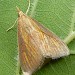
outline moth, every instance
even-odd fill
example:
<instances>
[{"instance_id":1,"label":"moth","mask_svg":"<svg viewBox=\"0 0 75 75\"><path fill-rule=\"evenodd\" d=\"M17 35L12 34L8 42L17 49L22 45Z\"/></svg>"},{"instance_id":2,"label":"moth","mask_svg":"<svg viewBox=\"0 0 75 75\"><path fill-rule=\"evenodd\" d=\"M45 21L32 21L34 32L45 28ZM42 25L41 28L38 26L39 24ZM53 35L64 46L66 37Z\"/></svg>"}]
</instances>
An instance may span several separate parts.
<instances>
[{"instance_id":1,"label":"moth","mask_svg":"<svg viewBox=\"0 0 75 75\"><path fill-rule=\"evenodd\" d=\"M18 21L18 40L19 54L19 58L21 67L23 71L24 75L31 75L37 70L44 64L45 58L57 59L58 58L69 55L70 53L68 48L64 42L57 36L51 31L46 28L41 24L35 20L30 17L29 17L20 10L19 9L18 16L19 14Z\"/></svg>"}]
</instances>

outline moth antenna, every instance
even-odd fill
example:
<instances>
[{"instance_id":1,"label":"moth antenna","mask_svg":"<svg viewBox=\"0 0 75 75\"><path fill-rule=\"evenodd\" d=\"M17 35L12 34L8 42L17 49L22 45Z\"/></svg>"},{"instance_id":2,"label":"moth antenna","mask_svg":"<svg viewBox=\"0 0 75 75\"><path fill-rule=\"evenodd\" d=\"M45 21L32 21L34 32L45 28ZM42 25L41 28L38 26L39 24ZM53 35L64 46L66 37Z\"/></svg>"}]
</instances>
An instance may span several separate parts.
<instances>
[{"instance_id":1,"label":"moth antenna","mask_svg":"<svg viewBox=\"0 0 75 75\"><path fill-rule=\"evenodd\" d=\"M12 26L6 30L7 32L12 29L15 25L18 19L19 18L17 18Z\"/></svg>"},{"instance_id":2,"label":"moth antenna","mask_svg":"<svg viewBox=\"0 0 75 75\"><path fill-rule=\"evenodd\" d=\"M7 32L12 29L15 25L18 19L19 18L17 18L12 26L6 30ZM28 13L30 6L30 0L28 0L29 4L27 10L26 11L26 15ZM16 6L18 12L20 12L20 9Z\"/></svg>"},{"instance_id":3,"label":"moth antenna","mask_svg":"<svg viewBox=\"0 0 75 75\"><path fill-rule=\"evenodd\" d=\"M11 30L15 25L18 19L19 18L17 18L12 26L5 31L7 31ZM20 9L16 6L17 11L20 12Z\"/></svg>"},{"instance_id":4,"label":"moth antenna","mask_svg":"<svg viewBox=\"0 0 75 75\"><path fill-rule=\"evenodd\" d=\"M28 0L29 4L27 10L26 11L26 15L29 11L30 7L30 0Z\"/></svg>"}]
</instances>

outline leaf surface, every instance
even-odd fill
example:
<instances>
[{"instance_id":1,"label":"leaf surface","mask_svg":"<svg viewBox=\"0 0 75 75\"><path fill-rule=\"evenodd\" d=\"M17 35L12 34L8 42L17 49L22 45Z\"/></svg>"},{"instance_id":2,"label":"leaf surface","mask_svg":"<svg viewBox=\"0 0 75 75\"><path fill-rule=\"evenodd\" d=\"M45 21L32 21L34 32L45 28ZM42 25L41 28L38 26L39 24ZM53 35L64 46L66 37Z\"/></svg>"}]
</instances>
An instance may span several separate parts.
<instances>
[{"instance_id":1,"label":"leaf surface","mask_svg":"<svg viewBox=\"0 0 75 75\"><path fill-rule=\"evenodd\" d=\"M75 31L75 27L74 23L75 17L75 0L31 0L31 6L29 10L28 15L35 19L41 23L46 27L51 30L63 40L65 40L69 34L71 30ZM9 0L0 0L0 75L15 75L16 71L17 56L18 51L17 42L17 23L16 25L11 31L7 32L6 31L8 28L12 26L15 21L17 17L17 15L16 6L20 7L20 10L21 8L23 12L25 12L27 8L28 4L27 0L14 0L16 1L12 0L11 1ZM36 75L74 75L75 73L75 55L70 55L70 56L58 59L59 60L53 60L47 64L38 71L33 74ZM71 41L68 45L68 46L71 51L75 51L75 39Z\"/></svg>"}]
</instances>

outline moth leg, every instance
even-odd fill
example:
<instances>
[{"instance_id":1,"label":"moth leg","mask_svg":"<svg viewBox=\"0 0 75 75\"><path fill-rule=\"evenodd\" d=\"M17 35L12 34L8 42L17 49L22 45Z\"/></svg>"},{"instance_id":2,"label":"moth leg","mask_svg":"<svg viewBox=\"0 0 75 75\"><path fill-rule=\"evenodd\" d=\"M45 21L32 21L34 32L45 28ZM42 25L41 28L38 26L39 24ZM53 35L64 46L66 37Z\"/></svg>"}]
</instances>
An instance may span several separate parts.
<instances>
[{"instance_id":1,"label":"moth leg","mask_svg":"<svg viewBox=\"0 0 75 75\"><path fill-rule=\"evenodd\" d=\"M19 18L17 18L12 26L5 31L7 31L11 30L15 25L18 19Z\"/></svg>"},{"instance_id":2,"label":"moth leg","mask_svg":"<svg viewBox=\"0 0 75 75\"><path fill-rule=\"evenodd\" d=\"M20 75L21 68L19 58L17 62L16 74L16 75Z\"/></svg>"},{"instance_id":3,"label":"moth leg","mask_svg":"<svg viewBox=\"0 0 75 75\"><path fill-rule=\"evenodd\" d=\"M23 72L23 75L32 75L28 72Z\"/></svg>"}]
</instances>

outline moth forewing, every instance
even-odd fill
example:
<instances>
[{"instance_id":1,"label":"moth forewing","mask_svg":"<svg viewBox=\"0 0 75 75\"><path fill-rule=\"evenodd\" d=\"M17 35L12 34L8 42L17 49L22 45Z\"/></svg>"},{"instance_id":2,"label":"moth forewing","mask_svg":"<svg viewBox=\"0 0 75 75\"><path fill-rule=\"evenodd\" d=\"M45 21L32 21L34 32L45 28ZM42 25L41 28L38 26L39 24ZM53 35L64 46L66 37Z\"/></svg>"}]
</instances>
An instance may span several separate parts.
<instances>
[{"instance_id":1,"label":"moth forewing","mask_svg":"<svg viewBox=\"0 0 75 75\"><path fill-rule=\"evenodd\" d=\"M27 18L22 12L18 13L20 14L20 17L18 19L18 37L19 51L19 55L21 66L24 72L28 72L29 74L33 74L31 73L37 70L37 66L39 69L42 64L44 59L42 54L38 47L33 44L36 44L33 38L33 36L36 36L34 35L36 34L32 35L31 34L32 27L31 29L30 25L27 24Z\"/></svg>"},{"instance_id":2,"label":"moth forewing","mask_svg":"<svg viewBox=\"0 0 75 75\"><path fill-rule=\"evenodd\" d=\"M27 73L31 74L37 70L44 62L45 58L51 58L53 59L60 58L60 57L69 55L69 50L67 46L59 39L61 38L58 38L55 34L44 27L38 22L24 14L22 11L19 11L18 26L18 36L19 52L19 56L22 69L24 72L24 73L29 74Z\"/></svg>"}]
</instances>

